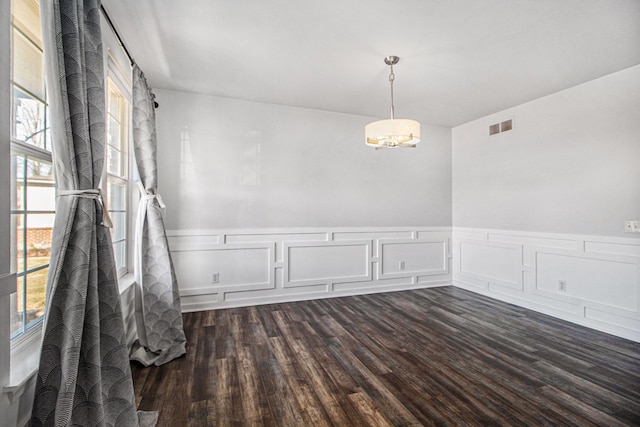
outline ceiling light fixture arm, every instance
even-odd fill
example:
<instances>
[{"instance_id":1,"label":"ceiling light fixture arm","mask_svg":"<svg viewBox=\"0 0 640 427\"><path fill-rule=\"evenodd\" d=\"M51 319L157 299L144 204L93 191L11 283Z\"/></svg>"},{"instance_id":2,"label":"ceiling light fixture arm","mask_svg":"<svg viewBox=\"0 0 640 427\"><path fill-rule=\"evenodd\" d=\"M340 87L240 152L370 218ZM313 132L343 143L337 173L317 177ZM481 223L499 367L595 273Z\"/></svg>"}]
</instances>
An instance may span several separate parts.
<instances>
[{"instance_id":1,"label":"ceiling light fixture arm","mask_svg":"<svg viewBox=\"0 0 640 427\"><path fill-rule=\"evenodd\" d=\"M395 119L394 102L394 91L393 84L395 79L395 75L393 71L393 66L399 62L399 57L395 56L389 56L384 59L386 64L390 66L390 70L389 79L390 84L391 106L391 119Z\"/></svg>"}]
</instances>

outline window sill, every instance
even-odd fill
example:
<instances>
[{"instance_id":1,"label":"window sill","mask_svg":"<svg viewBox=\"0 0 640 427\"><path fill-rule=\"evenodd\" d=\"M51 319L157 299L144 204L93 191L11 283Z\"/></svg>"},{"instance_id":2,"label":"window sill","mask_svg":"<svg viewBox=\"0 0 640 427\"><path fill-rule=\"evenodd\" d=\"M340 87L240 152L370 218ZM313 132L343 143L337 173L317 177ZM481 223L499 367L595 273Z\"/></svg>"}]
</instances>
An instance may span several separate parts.
<instances>
[{"instance_id":1,"label":"window sill","mask_svg":"<svg viewBox=\"0 0 640 427\"><path fill-rule=\"evenodd\" d=\"M3 387L3 393L7 395L12 404L23 394L31 380L37 373L39 365L42 329L41 324L37 329L33 331L12 350L11 355L9 383Z\"/></svg>"},{"instance_id":2,"label":"window sill","mask_svg":"<svg viewBox=\"0 0 640 427\"><path fill-rule=\"evenodd\" d=\"M126 274L119 278L118 281L119 294L121 295L127 291L135 282L135 278L133 273L126 273Z\"/></svg>"}]
</instances>

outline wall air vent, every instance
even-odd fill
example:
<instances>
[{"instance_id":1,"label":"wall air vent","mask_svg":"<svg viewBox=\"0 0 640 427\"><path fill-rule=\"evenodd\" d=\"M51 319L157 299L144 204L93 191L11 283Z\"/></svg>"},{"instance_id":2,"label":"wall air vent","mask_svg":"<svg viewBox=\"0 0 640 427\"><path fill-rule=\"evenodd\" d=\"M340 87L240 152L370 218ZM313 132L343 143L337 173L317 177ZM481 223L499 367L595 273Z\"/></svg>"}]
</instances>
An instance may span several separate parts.
<instances>
[{"instance_id":1,"label":"wall air vent","mask_svg":"<svg viewBox=\"0 0 640 427\"><path fill-rule=\"evenodd\" d=\"M513 129L513 121L514 120L510 119L499 123L493 124L489 126L489 134L490 136L503 132L509 131Z\"/></svg>"}]
</instances>

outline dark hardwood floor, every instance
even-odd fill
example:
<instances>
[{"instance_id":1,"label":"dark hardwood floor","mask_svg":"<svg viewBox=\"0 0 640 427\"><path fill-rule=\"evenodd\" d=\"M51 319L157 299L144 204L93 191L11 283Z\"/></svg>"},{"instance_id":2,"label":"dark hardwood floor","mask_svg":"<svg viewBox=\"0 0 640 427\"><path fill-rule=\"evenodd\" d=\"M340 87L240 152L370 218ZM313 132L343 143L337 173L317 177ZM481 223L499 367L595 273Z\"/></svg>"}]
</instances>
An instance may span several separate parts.
<instances>
[{"instance_id":1,"label":"dark hardwood floor","mask_svg":"<svg viewBox=\"0 0 640 427\"><path fill-rule=\"evenodd\" d=\"M601 333L453 287L440 288L191 313L183 315L188 340L187 355L161 367L144 368L135 362L132 367L139 410L160 410L159 426L211 426L238 425L299 426L532 425L560 425L593 426L640 425L640 344Z\"/></svg>"}]
</instances>

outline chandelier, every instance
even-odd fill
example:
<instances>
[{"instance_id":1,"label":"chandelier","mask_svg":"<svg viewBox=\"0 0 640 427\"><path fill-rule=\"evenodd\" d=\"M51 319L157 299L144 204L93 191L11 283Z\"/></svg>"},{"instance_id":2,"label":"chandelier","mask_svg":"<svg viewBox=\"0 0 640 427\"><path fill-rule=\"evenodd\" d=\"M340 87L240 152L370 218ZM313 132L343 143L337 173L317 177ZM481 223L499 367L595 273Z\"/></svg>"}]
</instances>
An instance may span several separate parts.
<instances>
[{"instance_id":1,"label":"chandelier","mask_svg":"<svg viewBox=\"0 0 640 427\"><path fill-rule=\"evenodd\" d=\"M391 92L391 118L372 122L365 126L365 138L366 145L379 148L415 147L420 141L420 124L418 121L409 119L396 119L394 116L394 94L393 87L395 76L393 70L393 66L399 62L399 57L395 56L389 56L384 59L386 64L390 67L389 79Z\"/></svg>"}]
</instances>

